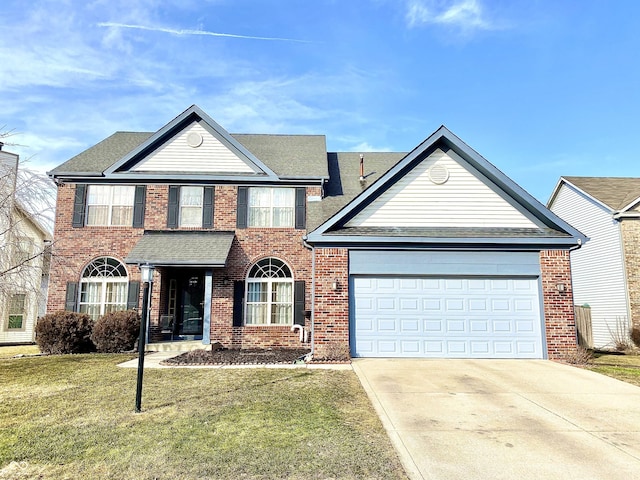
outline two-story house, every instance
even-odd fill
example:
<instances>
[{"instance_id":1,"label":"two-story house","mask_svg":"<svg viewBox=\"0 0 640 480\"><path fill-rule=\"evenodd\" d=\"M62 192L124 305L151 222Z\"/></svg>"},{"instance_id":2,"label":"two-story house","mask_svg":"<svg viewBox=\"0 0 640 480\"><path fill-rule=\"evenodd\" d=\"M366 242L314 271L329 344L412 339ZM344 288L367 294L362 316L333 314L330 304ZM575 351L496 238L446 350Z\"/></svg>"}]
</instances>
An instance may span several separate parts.
<instances>
[{"instance_id":1,"label":"two-story house","mask_svg":"<svg viewBox=\"0 0 640 480\"><path fill-rule=\"evenodd\" d=\"M35 339L35 326L38 317L44 314L47 291L49 264L49 245L51 241L51 234L35 214L22 204L16 193L17 185L22 184L18 179L19 156L16 154L3 150L0 142L0 344L20 344L33 343Z\"/></svg>"},{"instance_id":2,"label":"two-story house","mask_svg":"<svg viewBox=\"0 0 640 480\"><path fill-rule=\"evenodd\" d=\"M85 312L95 318L109 311L140 307L140 265L153 265L150 340L201 339L205 345L215 340L230 348L274 346L298 347L307 342L317 360L342 352L355 356L434 356L504 358L566 358L576 345L568 252L583 238L443 126L410 153L328 153L324 135L268 135L230 134L194 105L154 133L118 132L49 172L58 185L55 252L68 260L52 270L48 311L65 308Z\"/></svg>"}]
</instances>

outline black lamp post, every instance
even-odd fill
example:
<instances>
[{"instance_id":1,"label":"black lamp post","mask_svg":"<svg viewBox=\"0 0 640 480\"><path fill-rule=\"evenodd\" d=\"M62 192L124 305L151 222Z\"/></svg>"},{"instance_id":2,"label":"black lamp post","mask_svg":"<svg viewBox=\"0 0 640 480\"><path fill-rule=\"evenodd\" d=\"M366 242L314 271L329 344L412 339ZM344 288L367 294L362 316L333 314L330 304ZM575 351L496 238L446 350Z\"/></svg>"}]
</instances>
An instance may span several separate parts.
<instances>
[{"instance_id":1,"label":"black lamp post","mask_svg":"<svg viewBox=\"0 0 640 480\"><path fill-rule=\"evenodd\" d=\"M142 315L141 315L139 341L138 346L139 359L138 363L137 380L136 399L135 410L137 413L141 412L142 388L143 381L144 361L146 338L147 321L149 313L150 297L151 285L153 281L153 275L154 267L150 265L146 264L140 266L141 276L143 284Z\"/></svg>"}]
</instances>

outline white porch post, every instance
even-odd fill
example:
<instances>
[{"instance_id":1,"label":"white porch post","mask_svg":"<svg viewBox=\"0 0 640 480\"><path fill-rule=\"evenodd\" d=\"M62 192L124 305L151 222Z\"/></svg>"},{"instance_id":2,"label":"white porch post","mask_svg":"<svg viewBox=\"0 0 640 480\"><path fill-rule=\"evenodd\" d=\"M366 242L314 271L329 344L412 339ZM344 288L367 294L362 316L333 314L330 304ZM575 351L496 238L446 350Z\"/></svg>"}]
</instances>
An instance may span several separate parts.
<instances>
[{"instance_id":1,"label":"white porch post","mask_svg":"<svg viewBox=\"0 0 640 480\"><path fill-rule=\"evenodd\" d=\"M203 334L202 344L209 345L211 342L211 317L212 295L212 280L213 274L212 270L206 270L204 282L204 291Z\"/></svg>"}]
</instances>

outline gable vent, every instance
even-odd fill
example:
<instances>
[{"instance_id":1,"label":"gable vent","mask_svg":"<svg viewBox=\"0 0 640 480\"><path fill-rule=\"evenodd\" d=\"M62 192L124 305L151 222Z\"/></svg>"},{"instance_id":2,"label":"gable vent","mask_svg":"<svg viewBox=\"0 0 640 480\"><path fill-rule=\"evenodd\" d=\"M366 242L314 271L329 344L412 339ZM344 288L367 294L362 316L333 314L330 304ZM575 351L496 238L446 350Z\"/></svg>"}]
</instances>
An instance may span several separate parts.
<instances>
[{"instance_id":1,"label":"gable vent","mask_svg":"<svg viewBox=\"0 0 640 480\"><path fill-rule=\"evenodd\" d=\"M435 184L440 185L445 183L449 178L449 172L447 168L443 165L436 164L429 169L428 174L430 181Z\"/></svg>"},{"instance_id":2,"label":"gable vent","mask_svg":"<svg viewBox=\"0 0 640 480\"><path fill-rule=\"evenodd\" d=\"M201 134L197 132L190 132L187 136L187 143L190 147L195 148L199 147L203 142L203 138Z\"/></svg>"}]
</instances>

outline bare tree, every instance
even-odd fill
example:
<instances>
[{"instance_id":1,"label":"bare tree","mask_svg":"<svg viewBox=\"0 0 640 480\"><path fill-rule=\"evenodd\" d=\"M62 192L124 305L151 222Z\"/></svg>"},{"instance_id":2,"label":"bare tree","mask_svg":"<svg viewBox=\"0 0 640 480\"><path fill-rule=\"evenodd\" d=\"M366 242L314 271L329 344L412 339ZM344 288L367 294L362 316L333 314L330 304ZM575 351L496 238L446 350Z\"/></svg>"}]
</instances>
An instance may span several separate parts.
<instances>
[{"instance_id":1,"label":"bare tree","mask_svg":"<svg viewBox=\"0 0 640 480\"><path fill-rule=\"evenodd\" d=\"M56 192L53 183L44 175L26 168L17 155L4 150L5 140L13 134L0 127L0 311L7 306L10 296L16 292L32 293L39 302L45 300L41 297L43 277L48 273L51 252L50 243Z\"/></svg>"}]
</instances>

